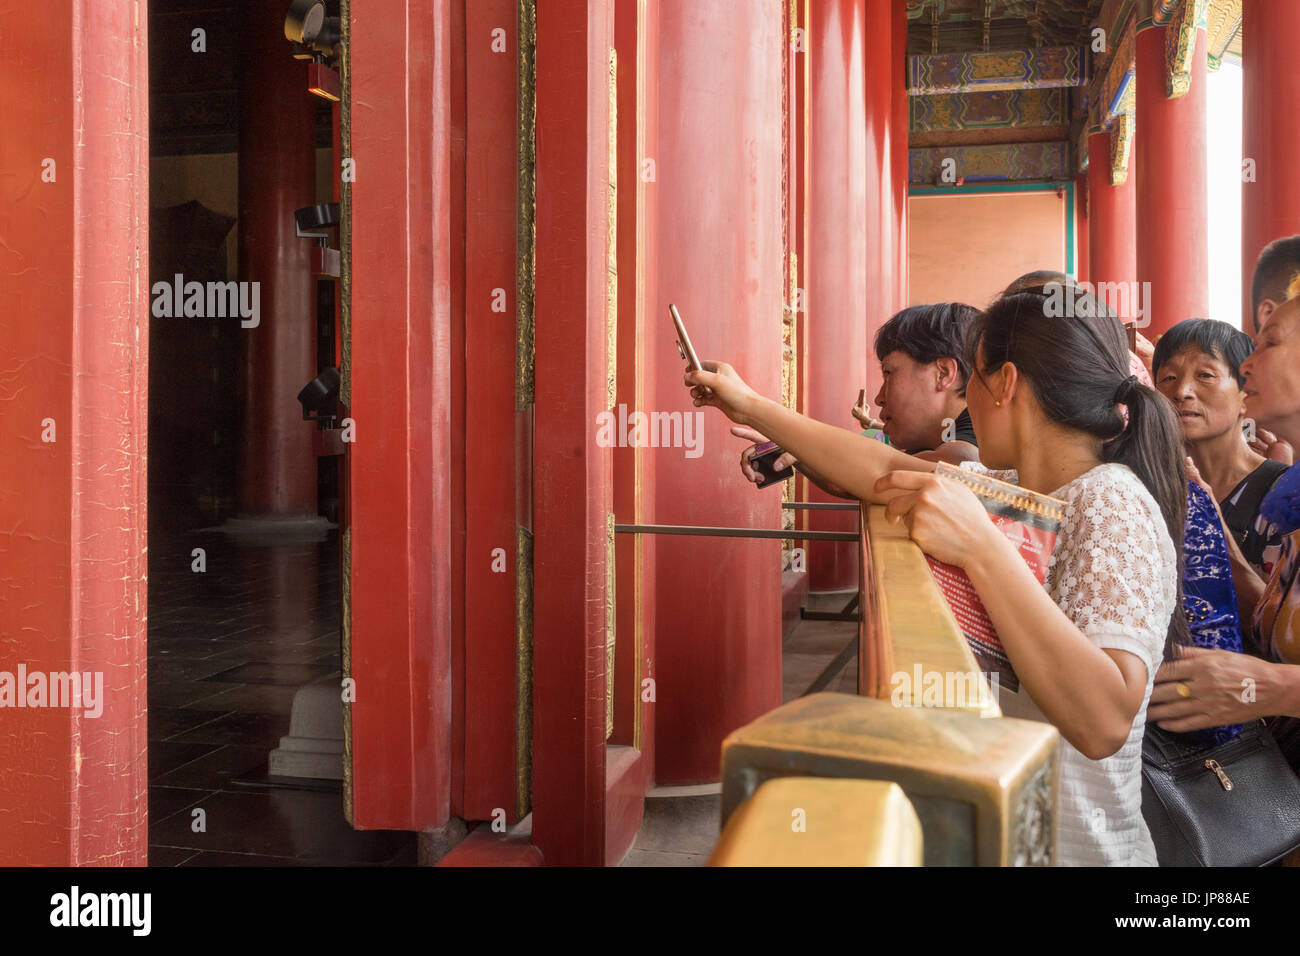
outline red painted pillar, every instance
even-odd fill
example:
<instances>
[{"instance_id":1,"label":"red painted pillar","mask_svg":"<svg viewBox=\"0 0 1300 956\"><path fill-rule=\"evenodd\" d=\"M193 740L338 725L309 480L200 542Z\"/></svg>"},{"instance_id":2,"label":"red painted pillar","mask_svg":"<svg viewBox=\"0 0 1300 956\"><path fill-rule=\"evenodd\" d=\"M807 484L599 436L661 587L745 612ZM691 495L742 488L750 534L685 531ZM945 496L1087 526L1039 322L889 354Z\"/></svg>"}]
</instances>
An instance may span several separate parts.
<instances>
[{"instance_id":1,"label":"red painted pillar","mask_svg":"<svg viewBox=\"0 0 1300 956\"><path fill-rule=\"evenodd\" d=\"M893 187L893 214L891 222L895 234L896 268L892 283L893 303L888 310L891 315L910 304L909 285L910 263L909 256L908 221L910 102L906 79L907 51L907 4L902 0L890 0L893 28L892 37L890 74L893 92L892 145L890 177ZM868 359L869 367L874 358L874 351Z\"/></svg>"},{"instance_id":2,"label":"red painted pillar","mask_svg":"<svg viewBox=\"0 0 1300 956\"><path fill-rule=\"evenodd\" d=\"M465 407L465 617L464 676L470 717L464 724L464 813L467 819L488 820L499 806L512 824L527 808L517 804L516 736L517 732L516 531L516 353L517 333L516 252L518 212L515 190L501 187L517 177L518 95L517 0L473 0L465 5L466 133L465 194L468 209L465 231L465 322L464 371L467 400ZM505 53L493 48L493 30L505 30Z\"/></svg>"},{"instance_id":3,"label":"red painted pillar","mask_svg":"<svg viewBox=\"0 0 1300 956\"><path fill-rule=\"evenodd\" d=\"M787 45L785 0L660 0L659 11L657 201L658 229L657 312L649 318L654 346L651 410L684 416L695 428L696 447L653 448L655 514L659 523L780 528L780 488L755 489L739 474L738 457L745 444L729 434L729 423L711 409L695 409L682 382L684 364L678 356L666 311L669 301L678 305L701 357L729 361L762 395L781 395L783 277L781 64ZM730 731L780 704L781 696L780 637L781 556L779 540L661 537L656 542L656 780L663 785L718 780L720 741Z\"/></svg>"},{"instance_id":4,"label":"red painted pillar","mask_svg":"<svg viewBox=\"0 0 1300 956\"><path fill-rule=\"evenodd\" d=\"M1295 119L1296 104L1300 102L1300 72L1295 67L1295 37L1300 34L1300 4L1270 0L1244 0L1242 8L1243 76L1243 158L1253 160L1255 181L1243 181L1243 262L1244 330L1254 334L1250 287L1256 261L1262 248L1275 239L1300 233L1300 178L1295 175L1295 159L1300 149L1300 126Z\"/></svg>"},{"instance_id":5,"label":"red painted pillar","mask_svg":"<svg viewBox=\"0 0 1300 956\"><path fill-rule=\"evenodd\" d=\"M896 263L895 233L890 224L895 193L890 178L893 93L889 83L892 24L888 5L857 0L823 0L808 6L807 55L811 81L809 99L809 216L807 280L807 415L845 428L855 424L849 412L863 386L872 395L874 361L868 362L873 331L887 318ZM854 587L858 579L856 542L809 542L807 546L811 589L824 590ZM821 530L855 530L857 516L850 514L809 517L809 526ZM871 62L872 76L867 77L866 36L882 37L886 55ZM838 500L809 484L809 501Z\"/></svg>"},{"instance_id":6,"label":"red painted pillar","mask_svg":"<svg viewBox=\"0 0 1300 956\"><path fill-rule=\"evenodd\" d=\"M1091 250L1090 245L1090 224L1088 204L1089 198L1089 178L1087 173L1081 173L1075 176L1074 204L1072 211L1076 253L1075 278L1080 281L1088 281L1090 277Z\"/></svg>"},{"instance_id":7,"label":"red painted pillar","mask_svg":"<svg viewBox=\"0 0 1300 956\"><path fill-rule=\"evenodd\" d=\"M535 329L534 531L532 840L550 865L602 865L605 861L606 620L608 520L613 510L611 452L598 443L598 414L610 408L607 391L607 314L609 166L609 55L613 42L613 14L608 0L583 4L537 3Z\"/></svg>"},{"instance_id":8,"label":"red painted pillar","mask_svg":"<svg viewBox=\"0 0 1300 956\"><path fill-rule=\"evenodd\" d=\"M243 418L238 477L238 509L244 517L307 517L316 515L316 463L310 424L303 422L296 394L316 375L314 286L309 257L312 241L295 237L293 212L315 202L315 98L306 92L306 62L294 59L284 35L284 4L257 0L240 0L239 279L260 284L260 324L240 329L244 340Z\"/></svg>"},{"instance_id":9,"label":"red painted pillar","mask_svg":"<svg viewBox=\"0 0 1300 956\"><path fill-rule=\"evenodd\" d=\"M0 493L1 616L0 669L10 675L76 671L100 686L97 705L83 699L80 706L4 707L0 718L0 865L145 865L147 848L146 727L146 471L149 294L148 271L148 64L145 3L81 0L44 4L1 0L5 55L0 56L0 89L5 91L5 133L0 139L0 207L3 219L0 264L6 311L0 343L0 435L5 436L4 480Z\"/></svg>"},{"instance_id":10,"label":"red painted pillar","mask_svg":"<svg viewBox=\"0 0 1300 956\"><path fill-rule=\"evenodd\" d=\"M1095 283L1131 283L1137 279L1137 209L1132 158L1125 182L1112 185L1111 140L1113 133L1105 131L1091 133L1088 140L1089 156L1088 182L1090 267L1089 280ZM1124 319L1134 319L1131 312Z\"/></svg>"},{"instance_id":11,"label":"red painted pillar","mask_svg":"<svg viewBox=\"0 0 1300 956\"><path fill-rule=\"evenodd\" d=\"M352 6L350 61L351 150L357 179L344 187L351 202L351 360L344 386L356 427L356 442L349 446L351 519L345 554L350 577L350 655L344 673L355 680L356 698L349 706L352 772L346 792L351 822L358 828L423 830L445 824L449 815L451 757L452 529L451 504L451 303L451 0L376 0Z\"/></svg>"},{"instance_id":12,"label":"red painted pillar","mask_svg":"<svg viewBox=\"0 0 1300 956\"><path fill-rule=\"evenodd\" d=\"M617 403L635 411L645 409L654 376L649 364L654 354L653 342L662 335L662 313L654 299L656 264L652 196L658 184L644 173L643 158L657 155L655 97L656 83L658 0L615 0L615 43L617 54L617 387ZM616 540L616 642L614 684L614 730L609 742L619 749L607 752L606 863L617 863L634 840L643 818L644 796L654 768L654 703L642 699L643 681L650 676L646 661L654 661L655 586L654 563L656 536L620 534ZM613 448L614 509L618 523L653 523L653 449L637 447Z\"/></svg>"},{"instance_id":13,"label":"red painted pillar","mask_svg":"<svg viewBox=\"0 0 1300 956\"><path fill-rule=\"evenodd\" d=\"M1144 321L1149 320L1149 339L1186 318L1207 316L1209 308L1206 129L1206 30L1197 29L1189 90L1182 98L1168 98L1165 48L1167 27L1148 26L1138 32L1136 47L1136 122L1142 144L1136 151L1137 280L1151 283Z\"/></svg>"}]
</instances>

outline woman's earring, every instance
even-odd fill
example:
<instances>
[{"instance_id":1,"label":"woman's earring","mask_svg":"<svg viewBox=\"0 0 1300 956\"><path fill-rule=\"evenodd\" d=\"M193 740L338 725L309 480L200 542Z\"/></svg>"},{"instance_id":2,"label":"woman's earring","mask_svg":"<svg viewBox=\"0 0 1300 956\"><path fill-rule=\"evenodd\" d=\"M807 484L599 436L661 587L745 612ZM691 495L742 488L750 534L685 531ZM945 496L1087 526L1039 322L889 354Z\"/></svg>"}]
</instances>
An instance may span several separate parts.
<instances>
[{"instance_id":1,"label":"woman's earring","mask_svg":"<svg viewBox=\"0 0 1300 956\"><path fill-rule=\"evenodd\" d=\"M1002 404L1000 400L996 400L995 403L995 407L1001 407Z\"/></svg>"}]
</instances>

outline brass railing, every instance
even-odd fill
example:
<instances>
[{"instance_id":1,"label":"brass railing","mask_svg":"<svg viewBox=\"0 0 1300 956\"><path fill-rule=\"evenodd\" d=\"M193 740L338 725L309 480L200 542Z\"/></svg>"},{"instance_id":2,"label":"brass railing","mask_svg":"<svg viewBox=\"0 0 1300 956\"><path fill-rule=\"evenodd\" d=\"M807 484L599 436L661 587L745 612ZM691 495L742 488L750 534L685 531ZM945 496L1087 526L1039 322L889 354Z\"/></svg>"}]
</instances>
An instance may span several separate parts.
<instances>
[{"instance_id":1,"label":"brass railing","mask_svg":"<svg viewBox=\"0 0 1300 956\"><path fill-rule=\"evenodd\" d=\"M1046 865L1054 858L1058 734L1049 724L1001 717L994 692L981 673L925 559L902 527L887 523L880 507L864 507L861 524L861 614L859 628L860 695L815 694L790 702L732 733L724 742L722 758L722 835L711 862L718 865L913 862L917 850L926 865ZM825 778L891 782L900 788L920 825L921 848L904 841L881 845L885 833L904 825L908 816L890 790L861 791L859 813L844 815L845 791L826 792ZM750 811L735 812L757 798Z\"/></svg>"}]
</instances>

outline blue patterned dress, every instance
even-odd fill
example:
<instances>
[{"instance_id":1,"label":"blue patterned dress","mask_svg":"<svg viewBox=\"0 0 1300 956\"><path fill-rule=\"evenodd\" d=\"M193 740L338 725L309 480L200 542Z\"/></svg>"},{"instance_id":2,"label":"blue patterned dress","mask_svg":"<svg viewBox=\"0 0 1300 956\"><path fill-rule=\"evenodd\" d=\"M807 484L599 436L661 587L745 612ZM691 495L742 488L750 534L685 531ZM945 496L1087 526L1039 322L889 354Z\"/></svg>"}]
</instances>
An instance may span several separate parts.
<instances>
[{"instance_id":1,"label":"blue patterned dress","mask_svg":"<svg viewBox=\"0 0 1300 956\"><path fill-rule=\"evenodd\" d=\"M1196 482L1189 482L1187 515L1184 538L1183 605L1193 643L1196 647L1242 653L1243 648L1237 602L1226 541L1220 520L1211 497ZM1235 737L1241 731L1241 725L1229 725L1190 732L1202 746L1215 746Z\"/></svg>"}]
</instances>

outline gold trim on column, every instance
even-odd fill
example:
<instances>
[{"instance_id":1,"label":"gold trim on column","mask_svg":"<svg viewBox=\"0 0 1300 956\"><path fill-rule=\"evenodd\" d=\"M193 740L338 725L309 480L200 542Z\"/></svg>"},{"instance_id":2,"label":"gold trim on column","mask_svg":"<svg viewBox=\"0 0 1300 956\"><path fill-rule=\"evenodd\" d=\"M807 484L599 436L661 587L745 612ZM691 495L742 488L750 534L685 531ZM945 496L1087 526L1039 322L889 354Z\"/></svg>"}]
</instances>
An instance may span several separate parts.
<instances>
[{"instance_id":1,"label":"gold trim on column","mask_svg":"<svg viewBox=\"0 0 1300 956\"><path fill-rule=\"evenodd\" d=\"M518 155L517 190L517 355L516 397L518 410L523 410L534 401L534 317L536 180L536 0L519 0L518 13L519 54L517 151Z\"/></svg>"},{"instance_id":2,"label":"gold trim on column","mask_svg":"<svg viewBox=\"0 0 1300 956\"><path fill-rule=\"evenodd\" d=\"M1168 98L1179 98L1187 94L1190 88L1193 60L1195 53L1197 32L1207 28L1207 0L1182 0L1172 18L1165 28L1167 94Z\"/></svg>"},{"instance_id":3,"label":"gold trim on column","mask_svg":"<svg viewBox=\"0 0 1300 956\"><path fill-rule=\"evenodd\" d=\"M607 287L606 320L607 408L614 409L617 403L617 333L618 311L617 214L617 52L611 47L609 51L607 152L608 158L607 230Z\"/></svg>"},{"instance_id":4,"label":"gold trim on column","mask_svg":"<svg viewBox=\"0 0 1300 956\"><path fill-rule=\"evenodd\" d=\"M640 170L645 154L647 52L646 47L646 0L637 0L636 89L635 115L636 119L634 166L637 172L632 184L635 194L636 251L635 260L635 340L639 348L646 348L645 281L644 263L646 244L645 210L646 184ZM634 558L633 589L633 665L631 669L633 712L633 748L642 749L643 717L643 704L640 698L644 649L643 617L644 579L643 545L645 536L634 534L632 543ZM646 449L633 449L634 473L634 513L637 523L643 523L643 503L642 480ZM645 363L638 363L633 371L637 408L642 407L645 393Z\"/></svg>"},{"instance_id":5,"label":"gold trim on column","mask_svg":"<svg viewBox=\"0 0 1300 956\"><path fill-rule=\"evenodd\" d=\"M518 65L517 183L517 278L516 409L524 412L534 402L534 327L536 171L536 0L519 0L517 20L519 58ZM520 818L531 811L531 764L533 684L533 537L530 528L517 527L516 572L516 809ZM531 480L531 461L516 471Z\"/></svg>"},{"instance_id":6,"label":"gold trim on column","mask_svg":"<svg viewBox=\"0 0 1300 956\"><path fill-rule=\"evenodd\" d=\"M614 702L617 622L616 581L616 553L615 516L611 511L607 514L606 557L605 577L606 581L606 627L606 688L605 703L606 729L605 740L612 736L614 728Z\"/></svg>"},{"instance_id":7,"label":"gold trim on column","mask_svg":"<svg viewBox=\"0 0 1300 956\"><path fill-rule=\"evenodd\" d=\"M797 314L794 308L797 304L798 254L792 250L788 253L787 286L786 305L783 311L782 342L782 403L788 409L797 410ZM795 478L791 476L782 483L782 501L794 502L796 494ZM788 530L795 530L795 511L782 509L782 528ZM794 539L782 539L782 550L787 555L792 554L795 544Z\"/></svg>"},{"instance_id":8,"label":"gold trim on column","mask_svg":"<svg viewBox=\"0 0 1300 956\"><path fill-rule=\"evenodd\" d=\"M342 590L341 613L341 653L340 670L343 679L351 678L351 527L344 529L341 541L341 584ZM344 732L342 760L344 792L344 816L349 824L353 824L353 751L352 706L350 701L345 700L343 708Z\"/></svg>"},{"instance_id":9,"label":"gold trim on column","mask_svg":"<svg viewBox=\"0 0 1300 956\"><path fill-rule=\"evenodd\" d=\"M351 255L351 182L340 182L340 245L341 249L340 302L340 402L350 407ZM351 155L350 27L350 0L341 0L340 80L341 90L340 123L340 148L343 159ZM351 527L343 531L341 542L341 674L343 678L351 678ZM344 702L343 774L344 816L350 825L353 821L353 734L351 704ZM334 169L334 175L341 177L341 169Z\"/></svg>"},{"instance_id":10,"label":"gold trim on column","mask_svg":"<svg viewBox=\"0 0 1300 956\"><path fill-rule=\"evenodd\" d=\"M608 177L607 200L607 286L606 321L607 406L612 410L617 406L618 274L617 249L617 164L618 152L617 129L617 52L611 47L608 54L608 118L607 141ZM617 630L617 605L615 599L615 517L612 512L607 515L606 628L606 740L612 736L614 728L615 696L615 642Z\"/></svg>"},{"instance_id":11,"label":"gold trim on column","mask_svg":"<svg viewBox=\"0 0 1300 956\"><path fill-rule=\"evenodd\" d=\"M1109 135L1111 153L1110 158L1110 178L1112 186L1119 186L1127 182L1135 122L1134 114L1121 112L1115 119Z\"/></svg>"},{"instance_id":12,"label":"gold trim on column","mask_svg":"<svg viewBox=\"0 0 1300 956\"><path fill-rule=\"evenodd\" d=\"M1208 70L1217 71L1221 66L1223 60L1236 43L1236 53L1240 55L1240 33L1242 25L1242 0L1210 0L1207 9L1207 48Z\"/></svg>"},{"instance_id":13,"label":"gold trim on column","mask_svg":"<svg viewBox=\"0 0 1300 956\"><path fill-rule=\"evenodd\" d=\"M787 408L796 409L796 323L797 251L794 247L797 231L793 226L792 218L795 213L790 200L790 188L795 172L791 159L792 143L795 137L793 124L796 99L793 86L797 80L791 61L797 38L798 20L798 0L788 0L786 11L786 26L787 46L782 59L782 229L786 261L781 353L782 403ZM797 493L793 476L782 483L782 502L793 502ZM782 539L782 570L786 569L794 547L794 539ZM792 530L796 527L794 511L782 509L782 529Z\"/></svg>"},{"instance_id":14,"label":"gold trim on column","mask_svg":"<svg viewBox=\"0 0 1300 956\"><path fill-rule=\"evenodd\" d=\"M533 621L532 533L527 529L517 526L516 560L516 813L521 818L531 811L531 768Z\"/></svg>"},{"instance_id":15,"label":"gold trim on column","mask_svg":"<svg viewBox=\"0 0 1300 956\"><path fill-rule=\"evenodd\" d=\"M340 244L341 248L340 307L340 402L350 406L351 255L352 183L340 180ZM340 127L340 160L351 157L350 88L350 0L341 0L340 82L341 88ZM334 169L333 174L341 178L341 169Z\"/></svg>"}]
</instances>

